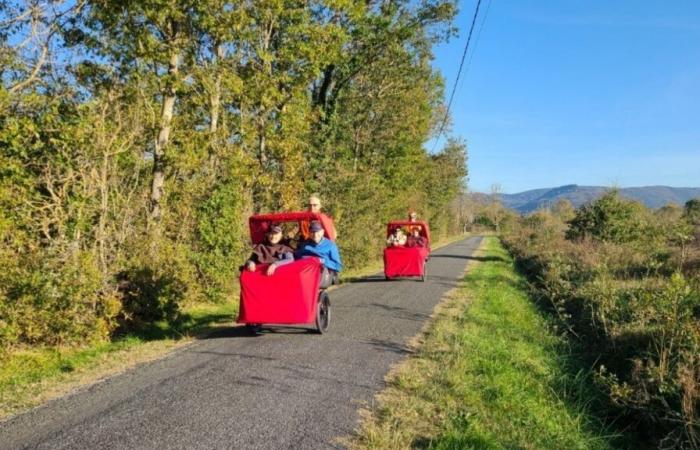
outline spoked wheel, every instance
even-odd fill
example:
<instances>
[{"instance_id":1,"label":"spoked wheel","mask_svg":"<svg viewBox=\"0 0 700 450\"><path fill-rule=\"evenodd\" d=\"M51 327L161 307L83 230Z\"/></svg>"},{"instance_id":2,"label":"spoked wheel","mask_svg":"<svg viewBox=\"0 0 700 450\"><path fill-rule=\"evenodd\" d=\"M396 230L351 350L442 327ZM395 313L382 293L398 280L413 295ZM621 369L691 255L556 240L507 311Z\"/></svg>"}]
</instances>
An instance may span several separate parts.
<instances>
[{"instance_id":1,"label":"spoked wheel","mask_svg":"<svg viewBox=\"0 0 700 450\"><path fill-rule=\"evenodd\" d=\"M330 302L328 294L323 290L319 295L317 307L316 320L316 325L318 334L324 334L328 329L330 323L331 317L331 313Z\"/></svg>"}]
</instances>

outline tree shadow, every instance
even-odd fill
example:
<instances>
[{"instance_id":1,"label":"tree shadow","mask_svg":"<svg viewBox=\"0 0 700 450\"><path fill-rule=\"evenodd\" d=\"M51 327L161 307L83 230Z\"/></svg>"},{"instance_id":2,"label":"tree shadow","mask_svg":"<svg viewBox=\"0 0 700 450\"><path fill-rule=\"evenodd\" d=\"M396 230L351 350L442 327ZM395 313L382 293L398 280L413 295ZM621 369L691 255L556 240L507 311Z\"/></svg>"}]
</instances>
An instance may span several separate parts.
<instances>
[{"instance_id":1,"label":"tree shadow","mask_svg":"<svg viewBox=\"0 0 700 450\"><path fill-rule=\"evenodd\" d=\"M114 334L114 341L135 338L144 341L149 341L169 339L177 340L187 337L202 335L206 335L212 332L221 332L221 325L227 323L232 323L235 319L233 312L218 312L199 315L194 315L186 313L181 313L177 318L170 322L164 320L141 324L127 330L122 330Z\"/></svg>"},{"instance_id":2,"label":"tree shadow","mask_svg":"<svg viewBox=\"0 0 700 450\"><path fill-rule=\"evenodd\" d=\"M380 351L393 353L399 355L406 355L412 352L410 350L406 345L399 343L387 340L373 338L361 341L375 349Z\"/></svg>"},{"instance_id":3,"label":"tree shadow","mask_svg":"<svg viewBox=\"0 0 700 450\"><path fill-rule=\"evenodd\" d=\"M431 256L431 258L449 258L471 260L476 261L487 262L491 262L496 261L503 262L506 260L499 256L471 256L465 255L443 254L436 254Z\"/></svg>"},{"instance_id":4,"label":"tree shadow","mask_svg":"<svg viewBox=\"0 0 700 450\"><path fill-rule=\"evenodd\" d=\"M378 303L374 302L369 304L369 308L375 308L389 313L393 317L421 322L422 322L430 318L430 314L428 314L410 310L406 308Z\"/></svg>"}]
</instances>

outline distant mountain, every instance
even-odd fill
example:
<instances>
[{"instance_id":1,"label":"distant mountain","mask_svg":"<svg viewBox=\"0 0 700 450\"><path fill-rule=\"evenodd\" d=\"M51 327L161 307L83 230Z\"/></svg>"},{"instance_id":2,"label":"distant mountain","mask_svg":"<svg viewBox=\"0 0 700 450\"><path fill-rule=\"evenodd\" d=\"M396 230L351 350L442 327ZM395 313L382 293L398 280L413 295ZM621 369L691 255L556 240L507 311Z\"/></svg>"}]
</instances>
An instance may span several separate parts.
<instances>
[{"instance_id":1,"label":"distant mountain","mask_svg":"<svg viewBox=\"0 0 700 450\"><path fill-rule=\"evenodd\" d=\"M564 199L569 200L576 208L600 196L610 188L599 186L579 186L574 184L557 187L532 190L514 194L499 194L504 205L523 213L528 213L543 207L554 205L558 200ZM670 203L675 203L681 206L687 201L694 198L700 198L700 188L679 188L664 186L647 186L643 187L620 188L619 192L624 197L638 201L650 208L658 208Z\"/></svg>"}]
</instances>

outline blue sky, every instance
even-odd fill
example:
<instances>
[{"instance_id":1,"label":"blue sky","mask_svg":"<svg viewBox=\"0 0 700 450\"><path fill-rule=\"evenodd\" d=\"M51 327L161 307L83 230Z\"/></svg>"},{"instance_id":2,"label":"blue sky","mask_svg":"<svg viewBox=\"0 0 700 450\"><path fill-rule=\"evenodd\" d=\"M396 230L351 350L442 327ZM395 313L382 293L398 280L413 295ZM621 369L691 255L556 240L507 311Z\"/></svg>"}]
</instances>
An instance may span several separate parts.
<instances>
[{"instance_id":1,"label":"blue sky","mask_svg":"<svg viewBox=\"0 0 700 450\"><path fill-rule=\"evenodd\" d=\"M469 146L469 188L486 192L496 182L508 193L566 184L627 186L660 185L700 187L700 1L604 0L483 0L469 57L472 63L464 68L452 109L452 135L464 138ZM476 0L461 0L457 25L460 29L460 36L436 48L434 65L446 79L446 97L450 93L456 74Z\"/></svg>"}]
</instances>

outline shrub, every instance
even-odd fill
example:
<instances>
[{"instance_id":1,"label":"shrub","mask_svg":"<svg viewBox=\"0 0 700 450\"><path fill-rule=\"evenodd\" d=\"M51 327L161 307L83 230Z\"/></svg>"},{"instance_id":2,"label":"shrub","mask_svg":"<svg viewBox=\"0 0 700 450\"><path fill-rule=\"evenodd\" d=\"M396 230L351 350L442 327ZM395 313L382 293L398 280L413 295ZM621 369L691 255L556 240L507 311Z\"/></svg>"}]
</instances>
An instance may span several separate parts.
<instances>
[{"instance_id":1,"label":"shrub","mask_svg":"<svg viewBox=\"0 0 700 450\"><path fill-rule=\"evenodd\" d=\"M610 419L635 429L647 440L662 448L700 449L700 279L689 258L684 262L669 257L675 250L674 232L685 226L687 215L674 210L665 210L653 215L638 204L621 199L613 192L579 209L567 228L555 215L541 212L521 219L503 239L519 267L530 279L535 293L559 318L573 339L579 340L597 371L598 386L610 398Z\"/></svg>"},{"instance_id":2,"label":"shrub","mask_svg":"<svg viewBox=\"0 0 700 450\"><path fill-rule=\"evenodd\" d=\"M612 190L594 201L579 208L574 217L569 223L569 229L566 235L568 239L578 239L590 237L603 241L607 241L619 243L627 243L640 240L645 237L650 225L648 221L647 212L643 205L638 202L622 199L616 190Z\"/></svg>"},{"instance_id":3,"label":"shrub","mask_svg":"<svg viewBox=\"0 0 700 450\"><path fill-rule=\"evenodd\" d=\"M186 287L177 277L170 273L158 273L151 267L137 267L123 272L118 275L119 289L121 296L121 308L119 316L120 329L134 328L150 322L161 320L174 321L179 311L179 304L182 300L186 292Z\"/></svg>"}]
</instances>

